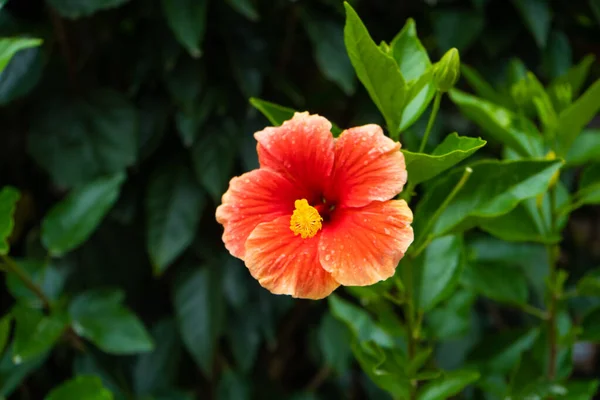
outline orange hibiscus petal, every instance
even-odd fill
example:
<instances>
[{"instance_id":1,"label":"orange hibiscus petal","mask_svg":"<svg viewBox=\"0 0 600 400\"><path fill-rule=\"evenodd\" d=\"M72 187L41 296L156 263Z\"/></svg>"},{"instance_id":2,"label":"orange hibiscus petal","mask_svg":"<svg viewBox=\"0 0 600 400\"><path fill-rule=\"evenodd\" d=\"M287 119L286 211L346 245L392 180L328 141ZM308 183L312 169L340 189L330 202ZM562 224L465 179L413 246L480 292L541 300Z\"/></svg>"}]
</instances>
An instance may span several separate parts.
<instances>
[{"instance_id":1,"label":"orange hibiscus petal","mask_svg":"<svg viewBox=\"0 0 600 400\"><path fill-rule=\"evenodd\" d=\"M262 168L268 168L289 176L297 185L301 185L314 193L322 192L332 169L334 157L334 139L330 131L331 123L325 118L306 112L302 113L295 113L293 118L285 122L279 127L269 127L254 134L258 142L257 149L260 164Z\"/></svg>"},{"instance_id":2,"label":"orange hibiscus petal","mask_svg":"<svg viewBox=\"0 0 600 400\"><path fill-rule=\"evenodd\" d=\"M318 253L319 235L312 238L303 239L299 236L294 236L290 228L290 216L282 216L273 221L260 224L251 234L246 242L246 256L245 263L253 277L264 287L275 294L286 294L297 298L318 299L324 298L333 292L339 285L321 266Z\"/></svg>"},{"instance_id":3,"label":"orange hibiscus petal","mask_svg":"<svg viewBox=\"0 0 600 400\"><path fill-rule=\"evenodd\" d=\"M273 220L282 215L291 215L294 209L294 201L303 196L296 185L292 184L287 178L271 170L257 169L230 180L229 188L222 198L222 204L216 209L216 220L224 226L223 240L226 247L233 256L243 259L245 255L245 242L252 231L261 223Z\"/></svg>"},{"instance_id":4,"label":"orange hibiscus petal","mask_svg":"<svg viewBox=\"0 0 600 400\"><path fill-rule=\"evenodd\" d=\"M413 217L410 209L404 200L392 200L384 202L374 202L362 208L356 209L344 209L336 210L328 226L324 229L320 236L319 256L324 269L330 272L335 280L343 285L352 286L361 286L370 285L393 276L397 265L413 240L413 231L410 225Z\"/></svg>"},{"instance_id":5,"label":"orange hibiscus petal","mask_svg":"<svg viewBox=\"0 0 600 400\"><path fill-rule=\"evenodd\" d=\"M362 207L373 201L385 201L391 199L396 195L401 192L407 178L404 156L400 151L400 144L384 136L382 129L377 125L371 124L344 130L335 143L335 160L333 169L330 189L326 192L326 197L346 207Z\"/></svg>"}]
</instances>

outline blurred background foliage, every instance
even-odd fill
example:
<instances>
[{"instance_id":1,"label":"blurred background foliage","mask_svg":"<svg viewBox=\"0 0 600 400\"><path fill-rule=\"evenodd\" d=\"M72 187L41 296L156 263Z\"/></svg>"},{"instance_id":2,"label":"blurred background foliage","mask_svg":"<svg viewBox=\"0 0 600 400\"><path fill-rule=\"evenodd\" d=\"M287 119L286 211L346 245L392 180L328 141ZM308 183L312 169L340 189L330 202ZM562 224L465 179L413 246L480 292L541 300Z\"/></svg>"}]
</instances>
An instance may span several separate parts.
<instances>
[{"instance_id":1,"label":"blurred background foliage","mask_svg":"<svg viewBox=\"0 0 600 400\"><path fill-rule=\"evenodd\" d=\"M97 393L97 399L136 399L153 400L218 399L389 399L353 362L350 331L329 313L326 302L297 301L268 293L251 278L242 263L225 252L213 213L231 177L258 166L252 134L269 123L247 100L256 96L286 106L324 115L341 127L384 122L352 70L343 42L344 9L341 1L235 0L4 0L0 2L0 37L41 37L44 45L19 51L0 75L0 186L11 185L21 190L11 242L11 255L51 303L69 304L70 327L63 333L64 315L45 316L43 302L14 277L2 275L0 316L13 309L16 329L7 318L0 320L0 399L64 399L80 390ZM419 36L434 61L452 47L459 48L462 60L505 95L526 69L531 70L546 84L589 55L600 57L600 0L485 0L406 1L358 0L352 2L376 42L396 36L408 17L415 20ZM524 350L533 347L537 332L505 330L522 317L492 301L512 296L542 296L546 252L539 244L502 242L475 230L468 238L468 258L484 265L509 266L506 292L479 286L473 291L460 291L428 316L441 339L435 355L437 364L448 369L486 359L496 360L484 385L494 386L496 373L508 372ZM567 224L560 260L576 278L600 264L600 212L590 205L575 212ZM460 115L451 101L444 101L428 145L438 144L449 131L479 137L479 128ZM577 377L599 376L595 344L580 343L561 360ZM416 148L426 125L427 114L400 137L404 147ZM582 300L573 306L578 319L597 302ZM503 148L490 142L479 155L499 156ZM600 64L592 62L588 82L600 77ZM73 225L68 236L55 234L63 223ZM480 389L466 392L466 398L486 398ZM3 331L13 338L3 353ZM75 376L81 376L53 392L54 387ZM23 339L30 330L40 331L38 337ZM600 339L600 325L590 339ZM463 79L459 87L472 91ZM575 179L576 170L563 179ZM469 287L469 276L461 284Z\"/></svg>"}]
</instances>

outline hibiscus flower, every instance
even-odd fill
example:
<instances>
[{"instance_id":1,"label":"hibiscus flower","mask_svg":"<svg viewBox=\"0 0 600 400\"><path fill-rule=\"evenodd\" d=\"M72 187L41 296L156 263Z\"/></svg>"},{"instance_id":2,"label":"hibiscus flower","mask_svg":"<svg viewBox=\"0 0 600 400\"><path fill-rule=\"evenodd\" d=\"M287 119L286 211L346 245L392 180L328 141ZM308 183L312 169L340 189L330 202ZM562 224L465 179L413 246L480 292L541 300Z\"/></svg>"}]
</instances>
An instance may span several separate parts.
<instances>
[{"instance_id":1,"label":"hibiscus flower","mask_svg":"<svg viewBox=\"0 0 600 400\"><path fill-rule=\"evenodd\" d=\"M407 177L403 154L399 150L401 145L386 137L379 126L371 124L346 130L336 139L330 134L331 123L322 116L299 113L279 127L269 127L255 134L260 168L233 178L216 212L216 220L224 226L223 242L230 253L244 261L251 274L264 287L275 294L285 294L300 298L319 299L327 296L340 285L366 286L391 277L413 239L412 214L405 200L392 200L402 189Z\"/></svg>"}]
</instances>

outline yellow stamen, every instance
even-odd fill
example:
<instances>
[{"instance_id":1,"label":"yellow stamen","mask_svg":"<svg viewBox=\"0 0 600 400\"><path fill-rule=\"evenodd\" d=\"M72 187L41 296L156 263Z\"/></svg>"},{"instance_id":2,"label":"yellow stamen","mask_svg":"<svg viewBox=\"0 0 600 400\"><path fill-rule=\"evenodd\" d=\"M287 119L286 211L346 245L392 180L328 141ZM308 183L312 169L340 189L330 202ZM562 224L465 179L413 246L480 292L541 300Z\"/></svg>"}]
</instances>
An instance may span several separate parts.
<instances>
[{"instance_id":1,"label":"yellow stamen","mask_svg":"<svg viewBox=\"0 0 600 400\"><path fill-rule=\"evenodd\" d=\"M300 234L303 239L313 237L323 227L321 222L323 219L315 208L309 205L306 199L295 200L295 209L290 220L290 228L295 235Z\"/></svg>"}]
</instances>

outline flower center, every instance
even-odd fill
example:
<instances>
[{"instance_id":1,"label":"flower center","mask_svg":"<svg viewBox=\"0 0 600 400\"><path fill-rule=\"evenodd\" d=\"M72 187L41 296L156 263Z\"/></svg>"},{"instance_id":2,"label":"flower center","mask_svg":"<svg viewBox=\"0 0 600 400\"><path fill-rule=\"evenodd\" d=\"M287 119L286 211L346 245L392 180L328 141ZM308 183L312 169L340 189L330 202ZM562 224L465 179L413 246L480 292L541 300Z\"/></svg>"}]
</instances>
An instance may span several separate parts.
<instances>
[{"instance_id":1,"label":"flower center","mask_svg":"<svg viewBox=\"0 0 600 400\"><path fill-rule=\"evenodd\" d=\"M295 235L300 234L303 239L313 237L322 227L322 218L317 209L309 205L306 199L295 200L295 209L290 220L290 228Z\"/></svg>"}]
</instances>

